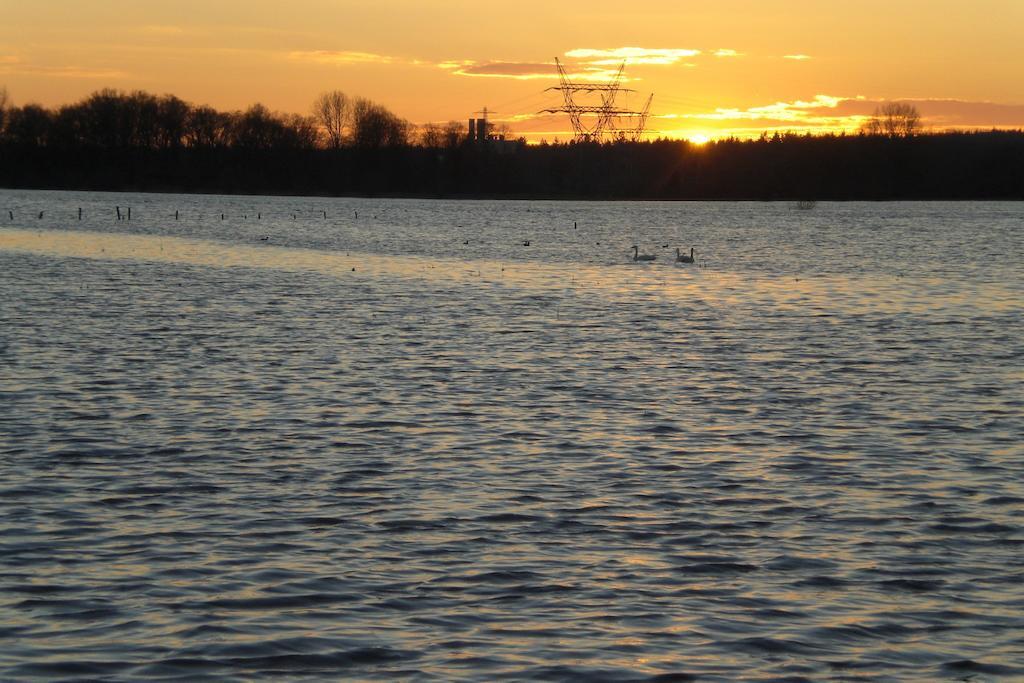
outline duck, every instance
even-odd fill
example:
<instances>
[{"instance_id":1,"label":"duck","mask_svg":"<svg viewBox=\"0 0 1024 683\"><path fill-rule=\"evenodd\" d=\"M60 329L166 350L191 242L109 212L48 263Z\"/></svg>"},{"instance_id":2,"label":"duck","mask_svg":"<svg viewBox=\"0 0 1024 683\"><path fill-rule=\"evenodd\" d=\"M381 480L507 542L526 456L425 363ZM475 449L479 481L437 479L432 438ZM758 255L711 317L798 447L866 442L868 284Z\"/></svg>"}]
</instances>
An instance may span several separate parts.
<instances>
[{"instance_id":1,"label":"duck","mask_svg":"<svg viewBox=\"0 0 1024 683\"><path fill-rule=\"evenodd\" d=\"M675 261L678 263L686 263L690 264L695 263L694 249L695 248L691 247L689 256L680 253L678 246L676 249L676 256Z\"/></svg>"},{"instance_id":2,"label":"duck","mask_svg":"<svg viewBox=\"0 0 1024 683\"><path fill-rule=\"evenodd\" d=\"M656 260L656 256L652 254L640 254L637 244L632 247L634 251L633 261L652 261Z\"/></svg>"}]
</instances>

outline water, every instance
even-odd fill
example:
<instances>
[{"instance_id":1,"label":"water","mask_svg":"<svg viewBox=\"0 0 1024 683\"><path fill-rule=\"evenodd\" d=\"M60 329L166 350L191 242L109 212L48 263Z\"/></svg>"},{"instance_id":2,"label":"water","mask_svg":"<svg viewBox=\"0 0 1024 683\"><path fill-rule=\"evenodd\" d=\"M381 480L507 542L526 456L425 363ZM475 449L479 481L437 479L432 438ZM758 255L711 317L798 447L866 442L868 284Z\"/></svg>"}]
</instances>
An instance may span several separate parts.
<instances>
[{"instance_id":1,"label":"water","mask_svg":"<svg viewBox=\"0 0 1024 683\"><path fill-rule=\"evenodd\" d=\"M692 680L1010 680L1024 678L1024 325L1024 206L1009 203L823 204L808 212L784 204L466 202L25 192L1 191L0 215L0 680ZM675 265L674 250L694 244L705 267ZM659 257L649 265L629 262L632 244ZM116 221L113 206L132 207L132 221Z\"/></svg>"}]
</instances>

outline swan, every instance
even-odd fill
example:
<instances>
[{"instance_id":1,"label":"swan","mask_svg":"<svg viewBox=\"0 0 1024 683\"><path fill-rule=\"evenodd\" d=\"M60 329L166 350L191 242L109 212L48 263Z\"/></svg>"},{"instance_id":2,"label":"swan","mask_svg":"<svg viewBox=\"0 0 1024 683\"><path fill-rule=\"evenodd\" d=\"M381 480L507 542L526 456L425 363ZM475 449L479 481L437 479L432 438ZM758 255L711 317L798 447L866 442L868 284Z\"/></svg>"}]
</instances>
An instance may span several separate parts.
<instances>
[{"instance_id":1,"label":"swan","mask_svg":"<svg viewBox=\"0 0 1024 683\"><path fill-rule=\"evenodd\" d=\"M676 249L676 256L675 261L679 263L695 263L694 250L693 246L691 248L689 257L680 253L678 246Z\"/></svg>"},{"instance_id":2,"label":"swan","mask_svg":"<svg viewBox=\"0 0 1024 683\"><path fill-rule=\"evenodd\" d=\"M640 254L638 248L635 244L632 248L633 248L634 252L633 261L654 261L656 258L656 256L652 254Z\"/></svg>"}]
</instances>

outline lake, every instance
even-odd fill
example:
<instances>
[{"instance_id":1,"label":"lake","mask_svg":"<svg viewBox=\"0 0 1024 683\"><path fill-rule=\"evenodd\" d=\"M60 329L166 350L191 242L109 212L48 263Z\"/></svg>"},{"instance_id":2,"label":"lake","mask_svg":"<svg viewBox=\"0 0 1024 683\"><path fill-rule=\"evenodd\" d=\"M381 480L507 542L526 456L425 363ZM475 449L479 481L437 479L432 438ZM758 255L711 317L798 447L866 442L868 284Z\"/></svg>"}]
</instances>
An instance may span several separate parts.
<instances>
[{"instance_id":1,"label":"lake","mask_svg":"<svg viewBox=\"0 0 1024 683\"><path fill-rule=\"evenodd\" d=\"M820 203L806 211L786 203L527 202L198 196L0 190L0 680L253 680L624 681L1013 680L1024 676L1024 203ZM676 264L674 250L694 246L697 264ZM654 262L632 262L634 244Z\"/></svg>"}]
</instances>

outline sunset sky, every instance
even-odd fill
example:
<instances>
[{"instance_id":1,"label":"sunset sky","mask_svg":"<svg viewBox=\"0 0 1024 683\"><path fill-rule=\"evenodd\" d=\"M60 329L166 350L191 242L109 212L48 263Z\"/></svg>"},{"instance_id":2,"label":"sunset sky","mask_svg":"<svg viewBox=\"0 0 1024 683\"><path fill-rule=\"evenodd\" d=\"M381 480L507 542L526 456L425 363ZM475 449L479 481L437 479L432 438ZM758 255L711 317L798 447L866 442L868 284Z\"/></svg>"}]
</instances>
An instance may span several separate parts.
<instances>
[{"instance_id":1,"label":"sunset sky","mask_svg":"<svg viewBox=\"0 0 1024 683\"><path fill-rule=\"evenodd\" d=\"M536 114L560 103L558 93L543 91L556 83L553 58L558 57L576 78L601 81L625 58L628 86L638 91L619 103L637 109L654 92L650 127L662 135L700 139L730 134L746 136L774 130L852 130L883 101L914 102L931 128L1024 127L1024 0L861 0L841 3L816 0L651 0L635 3L594 0L583 3L366 0L180 0L164 3L135 0L0 0L0 80L14 105L36 102L50 107L73 102L102 87L174 94L190 102L240 110L257 101L282 112L308 113L317 93L335 89L376 100L414 123L464 120L486 105L495 119L534 139L569 137L566 117Z\"/></svg>"}]
</instances>

